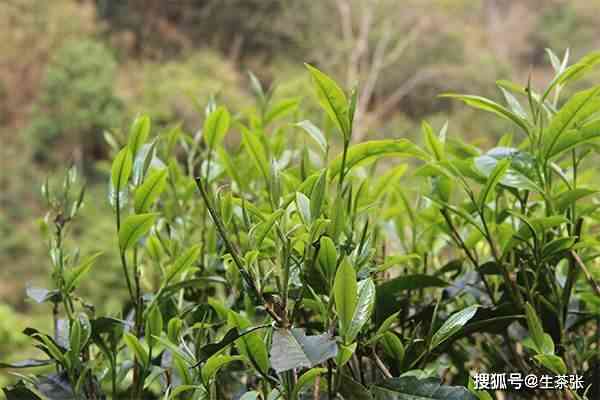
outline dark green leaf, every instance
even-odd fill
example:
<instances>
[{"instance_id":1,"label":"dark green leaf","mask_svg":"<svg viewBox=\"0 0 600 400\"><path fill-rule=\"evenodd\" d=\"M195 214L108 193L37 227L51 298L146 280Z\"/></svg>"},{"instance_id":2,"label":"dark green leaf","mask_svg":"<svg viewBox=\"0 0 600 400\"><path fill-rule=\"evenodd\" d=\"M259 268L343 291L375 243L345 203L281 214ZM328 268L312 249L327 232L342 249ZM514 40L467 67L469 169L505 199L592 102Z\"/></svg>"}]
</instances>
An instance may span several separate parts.
<instances>
[{"instance_id":1,"label":"dark green leaf","mask_svg":"<svg viewBox=\"0 0 600 400\"><path fill-rule=\"evenodd\" d=\"M451 315L437 331L433 335L431 340L430 349L434 349L435 348L456 333L461 330L466 323L474 317L478 307L477 305L472 305Z\"/></svg>"}]
</instances>

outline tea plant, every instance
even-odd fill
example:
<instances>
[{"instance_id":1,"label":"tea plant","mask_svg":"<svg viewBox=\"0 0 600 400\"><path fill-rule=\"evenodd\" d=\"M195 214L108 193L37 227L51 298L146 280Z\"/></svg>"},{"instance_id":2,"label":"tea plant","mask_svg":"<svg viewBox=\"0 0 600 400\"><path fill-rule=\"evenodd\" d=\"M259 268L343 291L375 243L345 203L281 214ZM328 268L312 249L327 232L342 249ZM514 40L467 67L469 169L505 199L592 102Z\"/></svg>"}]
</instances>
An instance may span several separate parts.
<instances>
[{"instance_id":1,"label":"tea plant","mask_svg":"<svg viewBox=\"0 0 600 400\"><path fill-rule=\"evenodd\" d=\"M490 399L490 393L473 389L469 376L477 371L567 374L583 374L586 386L558 392L528 390L510 394L527 398L593 398L599 377L598 332L600 287L593 267L598 247L593 229L598 209L585 160L593 158L593 140L600 136L600 87L583 90L561 103L560 92L600 61L600 55L592 54L570 66L549 52L557 75L543 92L504 81L498 83L507 105L473 95L447 95L512 122L515 129L488 152L449 137L447 125L438 132L423 122L423 148L403 138L351 143L358 90L346 94L332 79L312 66L307 66L318 102L326 114L322 129L301 115L297 99L274 100L273 92L249 75L257 106L235 116L213 99L205 106L203 128L193 136L176 127L153 134L149 117L137 117L126 137L108 136L116 152L111 167L109 200L113 208L117 247L128 299L120 315L98 315L97 308L80 297L78 285L103 263L100 254L84 257L66 247L64 239L84 200L73 168L58 188L46 183L42 190L51 210L45 220L52 271L52 290L30 288L27 294L36 301L52 303L55 332L25 331L47 358L2 365L9 368L54 367L56 371L26 376L4 391L9 399L99 399L103 398L220 399ZM415 172L409 175L409 164L392 164L382 158L408 158ZM240 145L224 145L225 137L239 132ZM332 154L338 142L343 146L339 155Z\"/></svg>"}]
</instances>

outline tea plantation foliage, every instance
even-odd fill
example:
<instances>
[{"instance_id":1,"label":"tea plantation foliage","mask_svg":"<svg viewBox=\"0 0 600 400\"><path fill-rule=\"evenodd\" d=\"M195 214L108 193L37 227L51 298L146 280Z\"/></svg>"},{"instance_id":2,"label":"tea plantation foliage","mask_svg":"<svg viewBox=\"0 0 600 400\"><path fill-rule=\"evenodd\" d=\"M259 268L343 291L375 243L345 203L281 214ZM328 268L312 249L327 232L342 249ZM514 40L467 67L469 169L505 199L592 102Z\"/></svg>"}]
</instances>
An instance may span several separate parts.
<instances>
[{"instance_id":1,"label":"tea plantation foliage","mask_svg":"<svg viewBox=\"0 0 600 400\"><path fill-rule=\"evenodd\" d=\"M28 327L24 332L41 352L40 358L1 366L23 372L20 382L3 389L9 399L335 399L491 399L492 393L474 390L471 375L479 371L582 375L585 383L583 389L541 393L533 390L511 393L512 398L597 398L600 378L598 335L600 296L596 259L599 248L595 233L598 215L597 190L590 180L590 160L596 159L594 140L600 136L600 86L584 89L565 99L559 94L600 62L599 52L571 64L550 53L556 75L545 88L523 87L507 81L497 82L506 104L473 95L445 94L494 117L510 121L514 126L493 149L480 149L453 136L448 124L437 130L422 122L423 147L402 138L353 143L354 115L360 88L346 92L320 70L307 65L324 118L320 121L306 120L296 99L273 101L272 92L251 75L256 107L233 116L224 105L211 100L202 111L205 121L197 133L184 132L178 125L165 130L153 128L148 115L136 118L127 134L106 134L114 153L106 199L114 209L114 252L119 255L128 300L119 315L103 315L78 292L80 283L94 280L95 271L104 268L101 254L80 254L67 237L81 207L93 207L104 198L85 198L85 185L72 167L62 180L50 179L41 189L49 210L42 225L49 248L50 288L29 287L27 295L38 303L51 303L54 331L43 332Z\"/></svg>"}]
</instances>

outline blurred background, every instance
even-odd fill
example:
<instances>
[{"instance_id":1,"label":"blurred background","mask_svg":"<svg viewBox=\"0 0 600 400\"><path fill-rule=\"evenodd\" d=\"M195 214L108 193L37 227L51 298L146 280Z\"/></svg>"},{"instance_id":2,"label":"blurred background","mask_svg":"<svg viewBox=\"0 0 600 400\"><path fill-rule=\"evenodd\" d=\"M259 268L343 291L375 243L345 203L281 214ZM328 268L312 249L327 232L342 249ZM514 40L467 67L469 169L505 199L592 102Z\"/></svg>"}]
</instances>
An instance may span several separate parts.
<instances>
[{"instance_id":1,"label":"blurred background","mask_svg":"<svg viewBox=\"0 0 600 400\"><path fill-rule=\"evenodd\" d=\"M489 119L459 104L435 98L444 91L472 93L499 99L493 81L508 78L525 85L530 74L534 85L543 85L553 74L544 48L551 48L560 56L570 47L572 60L600 47L600 0L177 0L1 0L0 11L0 360L23 358L25 337L19 333L26 325L48 329L50 305L35 305L24 296L27 284L42 286L48 282L47 247L37 223L45 215L39 189L47 177L62 174L71 163L80 166L88 183L88 203L69 240L85 254L104 249L103 264L86 288L87 295L109 309L119 309L119 297L104 288L122 286L113 240L112 213L106 200L109 149L103 132L120 132L138 112L148 113L159 130L180 122L185 132L196 132L201 120L197 105L203 105L213 93L234 112L243 111L252 101L247 71L253 71L265 85L276 84L276 97L298 97L308 111L315 108L303 62L313 63L349 88L358 81L361 95L358 106L359 120L355 141L385 137L409 137L419 142L418 126L423 118L438 126L450 120L450 134L490 147L503 132L504 124L490 125ZM0 373L0 385L10 378Z\"/></svg>"}]
</instances>

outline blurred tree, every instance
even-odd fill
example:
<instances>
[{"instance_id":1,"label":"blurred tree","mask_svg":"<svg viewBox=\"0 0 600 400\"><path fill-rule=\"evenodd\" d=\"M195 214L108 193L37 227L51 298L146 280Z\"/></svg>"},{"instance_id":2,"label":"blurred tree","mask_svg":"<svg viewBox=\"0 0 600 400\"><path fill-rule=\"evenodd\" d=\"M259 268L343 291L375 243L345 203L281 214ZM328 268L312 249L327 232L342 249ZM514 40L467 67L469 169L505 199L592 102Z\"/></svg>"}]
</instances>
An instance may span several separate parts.
<instances>
[{"instance_id":1,"label":"blurred tree","mask_svg":"<svg viewBox=\"0 0 600 400\"><path fill-rule=\"evenodd\" d=\"M148 0L95 0L98 16L109 23L112 29L118 31L127 31L133 34L133 50L138 55L158 57L170 56L192 46L203 46L217 48L234 60L248 55L271 54L275 51L283 50L288 51L293 42L291 37L287 36L285 30L277 29L279 19L286 1L282 0L200 0L178 1Z\"/></svg>"},{"instance_id":2,"label":"blurred tree","mask_svg":"<svg viewBox=\"0 0 600 400\"><path fill-rule=\"evenodd\" d=\"M97 158L103 154L102 137L103 130L118 124L121 118L122 103L114 92L114 83L116 75L116 62L110 51L101 43L91 39L67 41L56 53L47 68L39 97L36 103L28 131L28 137L34 148L34 154L39 158L49 158L48 146L59 141L62 145L60 150L75 161L80 161L86 155Z\"/></svg>"}]
</instances>

